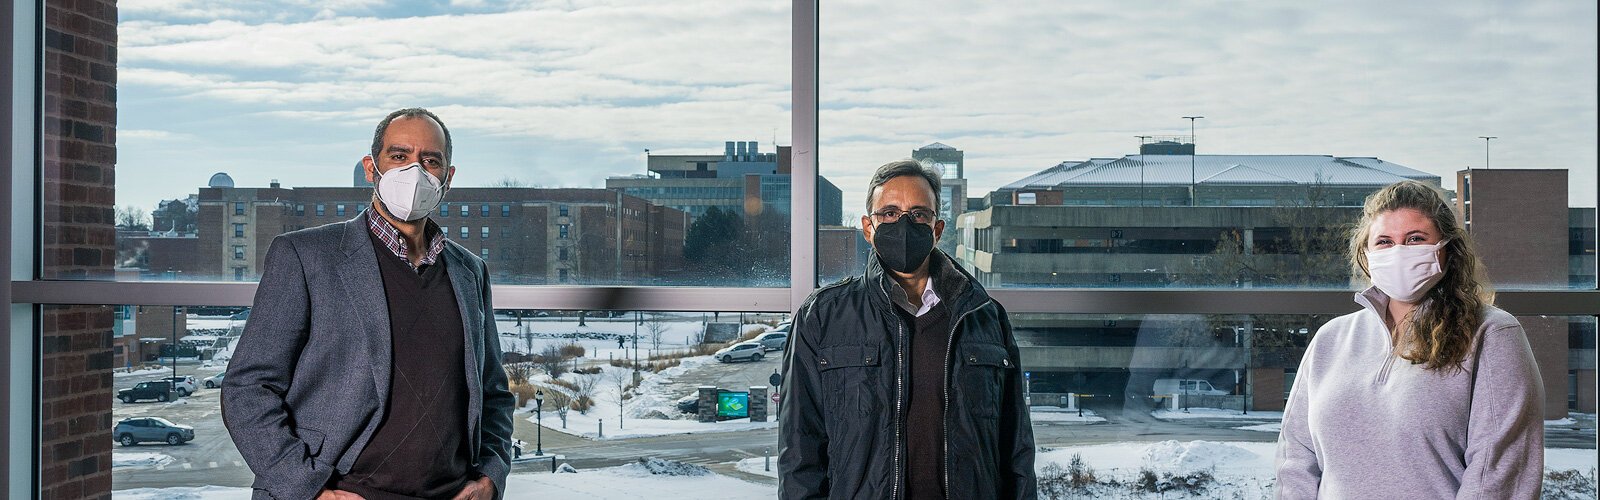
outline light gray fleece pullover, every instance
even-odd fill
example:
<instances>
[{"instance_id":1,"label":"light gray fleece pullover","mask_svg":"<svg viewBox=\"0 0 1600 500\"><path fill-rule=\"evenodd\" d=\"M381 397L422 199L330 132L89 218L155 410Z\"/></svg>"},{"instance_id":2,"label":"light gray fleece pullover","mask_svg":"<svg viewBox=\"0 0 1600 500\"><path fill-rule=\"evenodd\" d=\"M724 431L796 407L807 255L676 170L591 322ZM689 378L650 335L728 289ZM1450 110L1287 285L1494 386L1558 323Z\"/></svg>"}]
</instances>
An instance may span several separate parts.
<instances>
[{"instance_id":1,"label":"light gray fleece pullover","mask_svg":"<svg viewBox=\"0 0 1600 500\"><path fill-rule=\"evenodd\" d=\"M1333 319L1317 331L1298 370L1284 416L1277 452L1277 498L1388 499L1538 499L1543 475L1543 385L1524 331L1514 316L1490 306L1476 334L1483 342L1479 361L1468 355L1461 371L1427 370L1396 355L1382 315L1390 299L1372 287L1355 297L1365 309Z\"/></svg>"}]
</instances>

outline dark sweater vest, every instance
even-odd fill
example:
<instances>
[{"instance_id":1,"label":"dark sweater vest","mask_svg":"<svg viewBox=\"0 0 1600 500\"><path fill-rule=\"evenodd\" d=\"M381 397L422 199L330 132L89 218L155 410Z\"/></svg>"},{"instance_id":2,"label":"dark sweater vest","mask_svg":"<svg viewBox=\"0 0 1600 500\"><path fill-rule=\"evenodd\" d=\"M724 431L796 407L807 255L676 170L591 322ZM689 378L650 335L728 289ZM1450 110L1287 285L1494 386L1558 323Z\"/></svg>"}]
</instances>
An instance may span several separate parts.
<instances>
[{"instance_id":1,"label":"dark sweater vest","mask_svg":"<svg viewBox=\"0 0 1600 500\"><path fill-rule=\"evenodd\" d=\"M909 395L906 418L907 440L906 498L910 500L945 499L943 476L945 453L943 436L947 353L951 325L946 302L940 302L922 316L914 317L900 309L901 317L915 327L910 340Z\"/></svg>"},{"instance_id":2,"label":"dark sweater vest","mask_svg":"<svg viewBox=\"0 0 1600 500\"><path fill-rule=\"evenodd\" d=\"M333 479L335 488L356 493L370 500L430 498L450 498L478 474L470 471L470 455L466 421L468 393L465 371L463 322L442 254L436 264L425 266L419 274L369 232L381 271L391 327L392 367L387 413L347 475Z\"/></svg>"}]
</instances>

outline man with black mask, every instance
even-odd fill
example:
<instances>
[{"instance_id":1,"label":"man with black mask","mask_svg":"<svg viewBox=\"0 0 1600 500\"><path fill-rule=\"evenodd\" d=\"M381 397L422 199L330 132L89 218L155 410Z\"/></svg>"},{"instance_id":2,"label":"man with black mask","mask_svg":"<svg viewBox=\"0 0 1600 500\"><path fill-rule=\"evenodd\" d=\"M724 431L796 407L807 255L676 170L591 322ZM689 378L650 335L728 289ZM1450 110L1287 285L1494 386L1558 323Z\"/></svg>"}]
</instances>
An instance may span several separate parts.
<instances>
[{"instance_id":1,"label":"man with black mask","mask_svg":"<svg viewBox=\"0 0 1600 500\"><path fill-rule=\"evenodd\" d=\"M782 375L783 400L779 410L780 433L779 486L781 498L888 499L1035 499L1034 446L1017 349L1005 311L972 277L934 247L946 225L938 216L940 185L938 172L907 159L880 166L870 181L862 229L874 249L864 274L819 289L798 309Z\"/></svg>"}]
</instances>

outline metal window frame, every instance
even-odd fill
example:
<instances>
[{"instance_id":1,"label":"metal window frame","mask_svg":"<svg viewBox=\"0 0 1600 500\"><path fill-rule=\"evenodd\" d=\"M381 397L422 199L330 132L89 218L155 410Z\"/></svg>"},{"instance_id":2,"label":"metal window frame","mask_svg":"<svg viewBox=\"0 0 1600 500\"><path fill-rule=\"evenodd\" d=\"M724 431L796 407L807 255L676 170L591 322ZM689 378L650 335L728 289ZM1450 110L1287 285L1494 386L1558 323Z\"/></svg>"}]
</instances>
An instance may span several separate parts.
<instances>
[{"instance_id":1,"label":"metal window frame","mask_svg":"<svg viewBox=\"0 0 1600 500\"><path fill-rule=\"evenodd\" d=\"M40 304L106 304L251 306L257 284L230 282L149 282L49 281L38 279L39 185L43 0L12 2L13 9L0 9L0 52L6 53L5 76L0 82L0 109L12 118L0 131L0 150L11 152L9 162L0 162L0 178L11 181L10 190L0 190L0 273L10 281L0 292L0 324L9 324L10 335L0 345L0 357L6 360L9 380L0 390L6 405L6 426L0 430L0 445L7 449L7 465L0 468L0 484L7 484L10 498L37 498L38 476L38 316ZM817 237L819 1L792 0L792 149L790 283L785 287L767 287L493 286L496 308L519 309L794 312L817 286ZM1082 314L1277 314L1340 313L1355 310L1349 290L1184 289L1003 289L990 291L1011 312ZM1513 314L1600 316L1600 290L1501 291L1498 303ZM21 129L33 132L22 141L16 135ZM440 207L441 216L449 217L449 204Z\"/></svg>"}]
</instances>

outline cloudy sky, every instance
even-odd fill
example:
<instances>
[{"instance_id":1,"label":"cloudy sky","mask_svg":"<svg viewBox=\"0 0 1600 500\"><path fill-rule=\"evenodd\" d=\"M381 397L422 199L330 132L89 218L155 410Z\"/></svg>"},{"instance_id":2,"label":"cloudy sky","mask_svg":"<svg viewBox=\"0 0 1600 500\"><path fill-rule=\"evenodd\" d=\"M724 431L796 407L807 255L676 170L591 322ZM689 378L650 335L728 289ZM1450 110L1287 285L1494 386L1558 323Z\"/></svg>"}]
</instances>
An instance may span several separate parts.
<instances>
[{"instance_id":1,"label":"cloudy sky","mask_svg":"<svg viewBox=\"0 0 1600 500\"><path fill-rule=\"evenodd\" d=\"M1137 135L1188 134L1186 115L1204 115L1197 132L1200 153L1372 156L1444 176L1484 162L1483 135L1493 135L1491 167L1568 169L1572 206L1596 205L1596 4L1570 1L1344 2L1044 2L826 1L821 12L820 171L844 190L847 219L856 214L870 169L935 140L964 149L974 196L1065 160L1121 156L1135 151ZM490 1L384 2L365 0L214 1L122 0L120 29L118 204L152 208L158 199L184 197L217 171L229 172L241 186L263 186L274 178L292 186L349 185L353 164L367 150L373 125L389 110L420 104L438 112L454 133L459 186L486 185L508 176L542 186L597 187L609 176L643 173L643 151L716 154L726 139L790 144L790 3L782 1Z\"/></svg>"}]
</instances>

